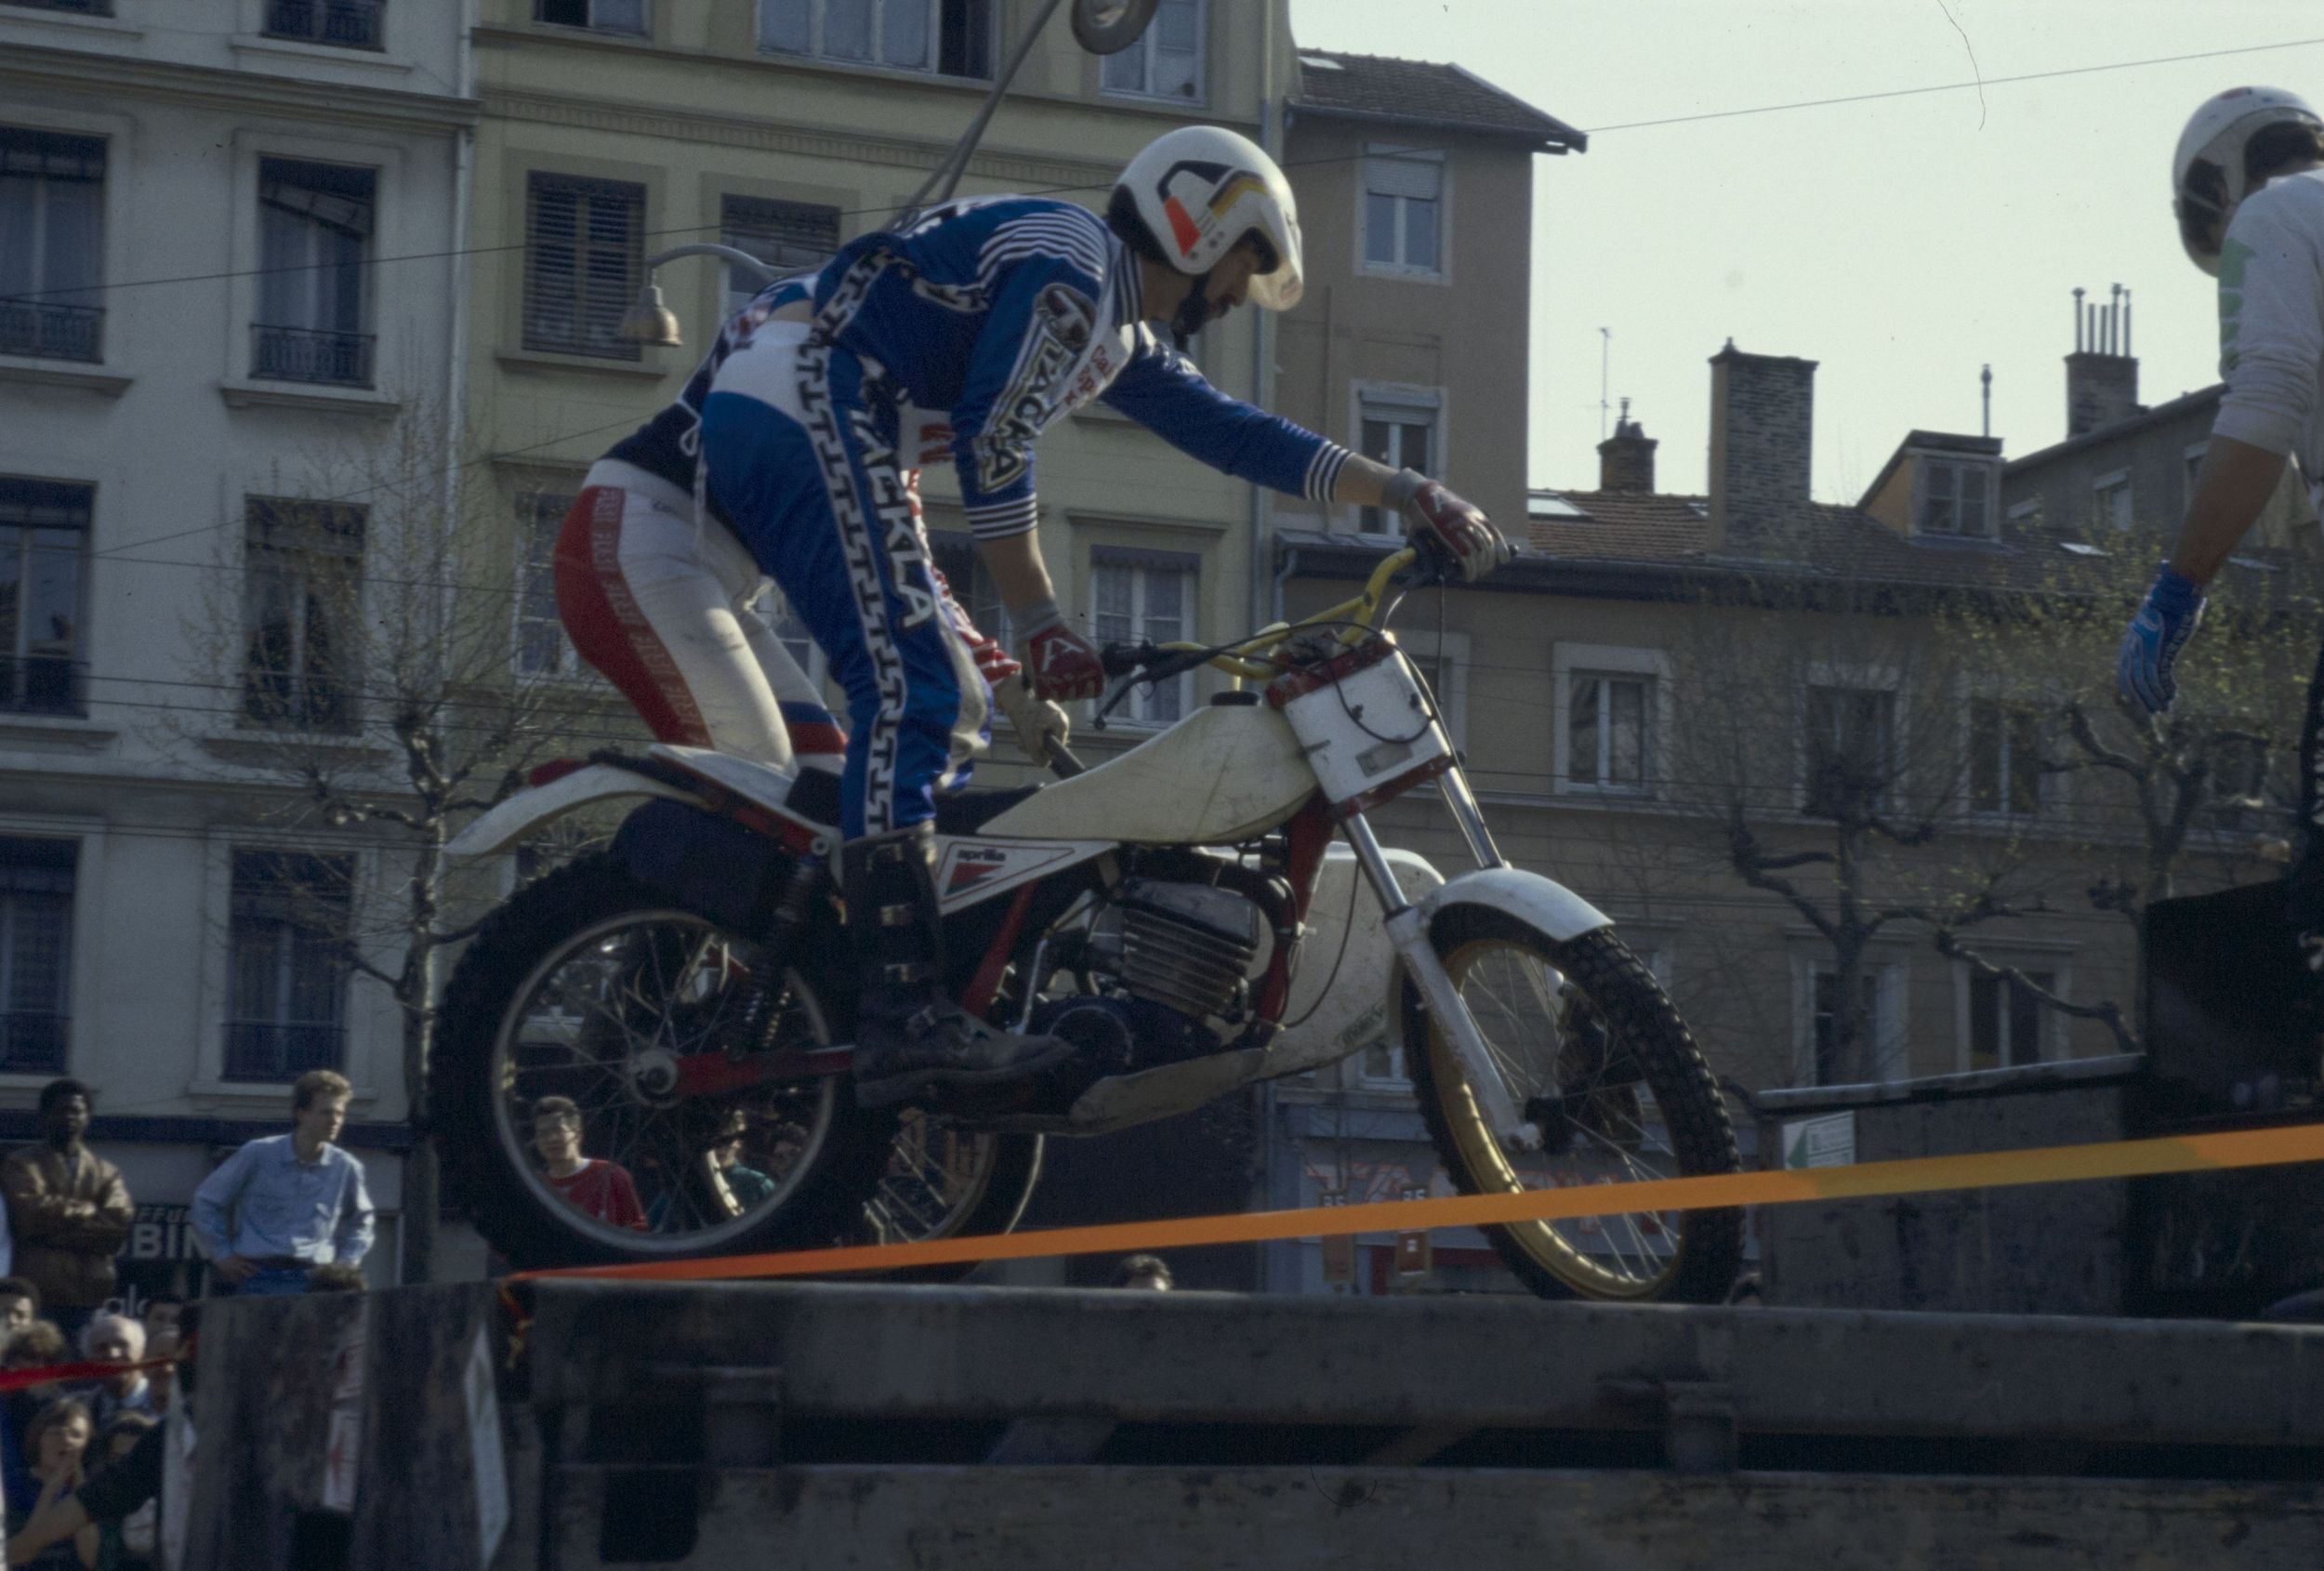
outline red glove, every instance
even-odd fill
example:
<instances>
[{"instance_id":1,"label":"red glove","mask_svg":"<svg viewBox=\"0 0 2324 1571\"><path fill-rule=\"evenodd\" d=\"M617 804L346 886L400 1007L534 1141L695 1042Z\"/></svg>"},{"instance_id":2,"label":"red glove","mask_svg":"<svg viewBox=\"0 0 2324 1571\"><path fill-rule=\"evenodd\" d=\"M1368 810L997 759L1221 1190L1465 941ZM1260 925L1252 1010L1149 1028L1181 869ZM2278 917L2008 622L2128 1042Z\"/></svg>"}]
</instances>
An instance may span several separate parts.
<instances>
[{"instance_id":1,"label":"red glove","mask_svg":"<svg viewBox=\"0 0 2324 1571\"><path fill-rule=\"evenodd\" d=\"M1411 535L1427 537L1459 565L1465 582L1474 582L1510 562L1515 549L1483 511L1437 482L1406 468L1382 487L1382 504L1400 511Z\"/></svg>"},{"instance_id":2,"label":"red glove","mask_svg":"<svg viewBox=\"0 0 2324 1571\"><path fill-rule=\"evenodd\" d=\"M1023 662L1034 695L1044 700L1069 701L1097 697L1104 688L1104 676L1098 652L1088 640L1066 625L1053 600L1030 609L1019 620L1023 629Z\"/></svg>"},{"instance_id":3,"label":"red glove","mask_svg":"<svg viewBox=\"0 0 2324 1571\"><path fill-rule=\"evenodd\" d=\"M1007 679L1017 676L1023 668L998 643L976 627L954 594L945 574L931 563L929 570L954 628L959 634L982 677L997 692Z\"/></svg>"},{"instance_id":4,"label":"red glove","mask_svg":"<svg viewBox=\"0 0 2324 1571\"><path fill-rule=\"evenodd\" d=\"M997 691L1009 680L1018 676L1023 667L995 640L978 632L972 636L964 636L964 640L975 665L988 685Z\"/></svg>"}]
</instances>

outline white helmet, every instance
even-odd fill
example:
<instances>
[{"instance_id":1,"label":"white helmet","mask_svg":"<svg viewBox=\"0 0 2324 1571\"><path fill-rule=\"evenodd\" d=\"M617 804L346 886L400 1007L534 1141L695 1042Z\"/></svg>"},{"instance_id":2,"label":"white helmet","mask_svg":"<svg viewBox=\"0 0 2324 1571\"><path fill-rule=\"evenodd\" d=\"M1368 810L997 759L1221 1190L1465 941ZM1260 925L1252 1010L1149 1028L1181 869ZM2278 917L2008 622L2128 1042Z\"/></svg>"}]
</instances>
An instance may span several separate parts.
<instances>
[{"instance_id":1,"label":"white helmet","mask_svg":"<svg viewBox=\"0 0 2324 1571\"><path fill-rule=\"evenodd\" d=\"M1293 192L1278 165L1249 139L1219 126L1188 126L1167 132L1148 145L1125 169L1115 190L1127 192L1174 270L1195 277L1208 273L1240 239L1256 230L1274 252L1276 266L1249 281L1249 299L1262 308L1287 310L1298 303L1303 289L1301 236Z\"/></svg>"},{"instance_id":2,"label":"white helmet","mask_svg":"<svg viewBox=\"0 0 2324 1571\"><path fill-rule=\"evenodd\" d=\"M2244 150L2253 135L2270 126L2289 123L2303 124L2324 132L2324 119L2299 95L2275 87L2237 87L2208 99L2189 120L2178 142L2172 164L2173 207L2188 257L2206 272L2216 276L2219 266L2219 248L2236 207L2249 192Z\"/></svg>"}]
</instances>

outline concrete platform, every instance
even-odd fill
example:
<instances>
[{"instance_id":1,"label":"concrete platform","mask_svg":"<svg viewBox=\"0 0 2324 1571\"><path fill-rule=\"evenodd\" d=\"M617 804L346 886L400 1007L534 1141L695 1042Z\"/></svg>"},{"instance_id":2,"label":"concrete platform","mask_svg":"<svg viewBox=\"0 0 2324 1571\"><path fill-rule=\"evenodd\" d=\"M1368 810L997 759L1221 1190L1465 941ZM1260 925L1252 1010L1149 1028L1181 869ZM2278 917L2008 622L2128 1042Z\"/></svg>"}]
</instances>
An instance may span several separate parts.
<instances>
[{"instance_id":1,"label":"concrete platform","mask_svg":"<svg viewBox=\"0 0 2324 1571\"><path fill-rule=\"evenodd\" d=\"M1506 1564L1538 1557L1579 1566L2060 1566L2324 1564L2324 1328L1999 1315L1556 1304L1502 1299L1386 1300L846 1285L626 1285L576 1281L537 1285L523 1361L492 1381L493 1435L474 1423L476 1348L504 1346L486 1288L224 1304L204 1332L197 1568L285 1564L290 1534L321 1512L318 1470L272 1436L328 1429L327 1348L361 1347L363 1466L347 1529L352 1567L482 1565L479 1535L506 1509L493 1564L509 1571L572 1571L602 1565L1135 1566ZM497 1502L479 1496L478 1466L507 1477Z\"/></svg>"}]
</instances>

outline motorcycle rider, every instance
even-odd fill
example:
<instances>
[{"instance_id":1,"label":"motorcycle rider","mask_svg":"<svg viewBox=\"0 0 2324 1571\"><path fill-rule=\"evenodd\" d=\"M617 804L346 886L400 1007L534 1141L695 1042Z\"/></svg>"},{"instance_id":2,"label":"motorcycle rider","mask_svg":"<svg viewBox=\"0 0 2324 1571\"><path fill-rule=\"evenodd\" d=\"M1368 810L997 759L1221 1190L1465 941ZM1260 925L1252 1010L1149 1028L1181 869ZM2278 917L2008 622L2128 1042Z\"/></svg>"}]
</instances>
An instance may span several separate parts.
<instances>
[{"instance_id":1,"label":"motorcycle rider","mask_svg":"<svg viewBox=\"0 0 2324 1571\"><path fill-rule=\"evenodd\" d=\"M987 697L953 620L940 613L924 530L901 477L904 466L938 442L952 453L976 548L1006 606L1036 697L1062 702L1096 696L1104 680L1097 650L1062 612L1037 544L1034 443L1058 416L1099 397L1190 455L1236 477L1315 501L1391 508L1472 580L1505 562L1512 548L1478 509L1413 470L1394 471L1217 390L1153 329L1162 323L1178 345L1240 302L1287 310L1301 293L1301 240L1293 195L1279 167L1245 137L1200 125L1167 132L1132 160L1113 190L1104 218L1063 201L999 196L953 203L851 243L817 275L812 300L775 309L718 368L703 407L702 443L710 493L810 628L848 695L850 732L841 789L844 897L864 984L853 1059L859 1102L879 1106L931 1086L1015 1079L1069 1055L1067 1043L988 1029L945 998L931 854L934 795L955 780L983 726Z\"/></svg>"},{"instance_id":2,"label":"motorcycle rider","mask_svg":"<svg viewBox=\"0 0 2324 1571\"><path fill-rule=\"evenodd\" d=\"M2176 545L2122 639L2117 680L2125 695L2152 716L2167 712L2175 695L2173 662L2200 620L2205 587L2260 514L2281 478L2288 453L2296 455L2314 500L2324 502L2324 119L2299 96L2280 89L2240 87L2215 96L2197 110L2179 139L2172 168L2174 206L2185 248L2195 264L2217 278L2225 393ZM2310 687L2302 746L2299 826L2288 886L2290 920L2311 971L2324 971L2324 806L2318 788L2320 731L2324 731L2324 659Z\"/></svg>"},{"instance_id":3,"label":"motorcycle rider","mask_svg":"<svg viewBox=\"0 0 2324 1571\"><path fill-rule=\"evenodd\" d=\"M710 747L778 767L840 771L846 738L817 687L755 608L769 582L701 482L698 415L715 370L753 329L789 303L809 299L812 278L782 280L763 289L722 326L706 356L675 401L592 465L562 524L552 560L559 618L578 654L628 699L659 742ZM1054 704L1037 704L1019 688L1010 694L1018 742L1036 762L1047 762L1046 737L1067 735L1066 717ZM999 688L1020 668L998 644L977 630L937 574L943 601L984 679ZM916 469L905 475L913 506L918 506Z\"/></svg>"}]
</instances>

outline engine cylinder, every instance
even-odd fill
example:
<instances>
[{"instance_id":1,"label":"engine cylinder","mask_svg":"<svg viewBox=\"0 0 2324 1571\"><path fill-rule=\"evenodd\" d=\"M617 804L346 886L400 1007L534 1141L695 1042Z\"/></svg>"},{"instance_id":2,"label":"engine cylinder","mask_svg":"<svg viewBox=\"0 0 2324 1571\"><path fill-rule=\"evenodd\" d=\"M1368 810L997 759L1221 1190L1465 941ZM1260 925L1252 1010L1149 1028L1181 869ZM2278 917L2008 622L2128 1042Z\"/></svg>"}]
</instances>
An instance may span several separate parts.
<instances>
[{"instance_id":1,"label":"engine cylinder","mask_svg":"<svg viewBox=\"0 0 2324 1571\"><path fill-rule=\"evenodd\" d=\"M1256 904L1238 893L1199 884L1129 878L1119 889L1114 904L1101 923L1100 941L1123 986L1133 996L1159 1003L1198 1019L1227 1015L1236 1008L1238 993L1258 954L1262 921Z\"/></svg>"}]
</instances>

